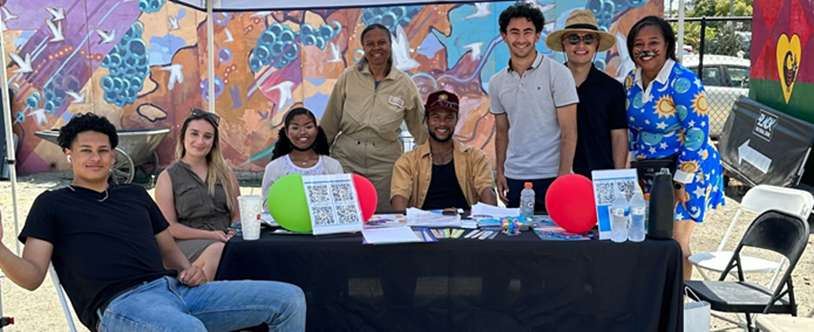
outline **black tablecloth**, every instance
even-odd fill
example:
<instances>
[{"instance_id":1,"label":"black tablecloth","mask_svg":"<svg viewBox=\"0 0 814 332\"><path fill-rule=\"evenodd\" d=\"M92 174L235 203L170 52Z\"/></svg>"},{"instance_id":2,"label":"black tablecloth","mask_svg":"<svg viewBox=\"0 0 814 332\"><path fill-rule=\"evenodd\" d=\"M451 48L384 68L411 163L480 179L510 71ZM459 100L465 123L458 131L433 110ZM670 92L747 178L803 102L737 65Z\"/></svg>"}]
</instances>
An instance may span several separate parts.
<instances>
[{"instance_id":1,"label":"black tablecloth","mask_svg":"<svg viewBox=\"0 0 814 332\"><path fill-rule=\"evenodd\" d=\"M226 244L217 275L218 280L278 280L298 285L305 291L308 305L307 331L660 331L683 331L681 247L674 241L646 241L642 243L615 243L608 241L541 241L530 231L515 237L508 237L502 234L493 240L444 239L439 242L375 246L361 245L361 235L327 238L315 238L309 235L272 235L266 230L259 241L246 241L236 237Z\"/></svg>"}]
</instances>

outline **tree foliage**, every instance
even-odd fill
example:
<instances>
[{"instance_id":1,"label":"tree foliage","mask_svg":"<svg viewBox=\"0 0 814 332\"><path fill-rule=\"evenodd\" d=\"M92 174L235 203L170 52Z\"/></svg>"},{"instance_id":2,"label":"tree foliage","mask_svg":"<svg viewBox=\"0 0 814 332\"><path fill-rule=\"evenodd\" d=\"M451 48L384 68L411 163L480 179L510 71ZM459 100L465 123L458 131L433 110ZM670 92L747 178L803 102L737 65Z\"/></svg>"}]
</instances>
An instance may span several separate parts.
<instances>
[{"instance_id":1,"label":"tree foliage","mask_svg":"<svg viewBox=\"0 0 814 332\"><path fill-rule=\"evenodd\" d=\"M705 34L705 46L707 54L715 54L736 56L740 54L748 57L749 49L749 38L740 37L737 32L751 32L751 22L740 22L707 22ZM692 0L688 6L686 17L719 17L730 16L730 0ZM684 43L693 47L695 52L700 51L701 37L701 22L685 22L685 28ZM734 0L734 16L752 16L752 10L753 0ZM675 31L677 31L677 26L673 24Z\"/></svg>"}]
</instances>

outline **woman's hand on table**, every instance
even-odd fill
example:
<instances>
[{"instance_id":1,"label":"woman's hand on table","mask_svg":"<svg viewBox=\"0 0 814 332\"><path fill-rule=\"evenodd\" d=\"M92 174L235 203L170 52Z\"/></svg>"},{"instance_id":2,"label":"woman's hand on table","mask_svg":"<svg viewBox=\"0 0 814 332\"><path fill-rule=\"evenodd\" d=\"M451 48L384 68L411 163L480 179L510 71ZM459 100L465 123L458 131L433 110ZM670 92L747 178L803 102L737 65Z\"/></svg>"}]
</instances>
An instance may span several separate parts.
<instances>
[{"instance_id":1,"label":"woman's hand on table","mask_svg":"<svg viewBox=\"0 0 814 332\"><path fill-rule=\"evenodd\" d=\"M233 235L234 237L234 232L231 232L227 233L223 231L219 230L213 230L215 231L211 231L212 235L212 239L222 242L227 242Z\"/></svg>"}]
</instances>

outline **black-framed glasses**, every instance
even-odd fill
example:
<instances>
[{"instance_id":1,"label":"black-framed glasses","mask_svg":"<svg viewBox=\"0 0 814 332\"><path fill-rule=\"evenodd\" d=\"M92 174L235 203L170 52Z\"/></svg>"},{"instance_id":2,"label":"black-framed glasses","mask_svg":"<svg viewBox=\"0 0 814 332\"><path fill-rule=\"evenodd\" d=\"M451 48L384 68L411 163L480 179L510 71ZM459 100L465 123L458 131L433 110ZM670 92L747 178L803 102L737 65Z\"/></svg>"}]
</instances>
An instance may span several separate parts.
<instances>
[{"instance_id":1,"label":"black-framed glasses","mask_svg":"<svg viewBox=\"0 0 814 332\"><path fill-rule=\"evenodd\" d=\"M588 34L580 37L579 35L575 34L570 34L563 39L567 40L571 45L577 45L580 41L581 39L586 45L590 45L593 44L595 40L596 42L596 37L592 34Z\"/></svg>"},{"instance_id":2,"label":"black-framed glasses","mask_svg":"<svg viewBox=\"0 0 814 332\"><path fill-rule=\"evenodd\" d=\"M220 125L219 124L220 117L216 114L208 112L198 109L194 109L190 112L192 116L197 119L202 119L200 118L206 119L212 123L216 126Z\"/></svg>"}]
</instances>

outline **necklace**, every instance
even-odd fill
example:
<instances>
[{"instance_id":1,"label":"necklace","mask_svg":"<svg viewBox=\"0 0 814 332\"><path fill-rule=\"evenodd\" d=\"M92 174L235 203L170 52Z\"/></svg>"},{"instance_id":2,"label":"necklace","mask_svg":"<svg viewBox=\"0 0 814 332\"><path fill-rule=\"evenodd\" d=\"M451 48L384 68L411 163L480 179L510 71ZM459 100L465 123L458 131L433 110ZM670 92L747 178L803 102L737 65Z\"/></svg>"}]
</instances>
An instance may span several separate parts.
<instances>
[{"instance_id":1,"label":"necklace","mask_svg":"<svg viewBox=\"0 0 814 332\"><path fill-rule=\"evenodd\" d=\"M450 151L440 154L432 154L433 163L436 165L445 165L450 161L446 158L451 157L451 156L454 151L455 150L448 150Z\"/></svg>"},{"instance_id":2,"label":"necklace","mask_svg":"<svg viewBox=\"0 0 814 332\"><path fill-rule=\"evenodd\" d=\"M108 189L106 188L104 192L105 193L105 197L101 199L97 199L98 202L104 202L109 196ZM74 189L72 185L69 185L68 187L72 192L76 192L75 187Z\"/></svg>"},{"instance_id":3,"label":"necklace","mask_svg":"<svg viewBox=\"0 0 814 332\"><path fill-rule=\"evenodd\" d=\"M307 158L304 160L296 160L289 155L289 160L293 163L299 163L303 166L307 165L308 161L309 161L313 158Z\"/></svg>"}]
</instances>

